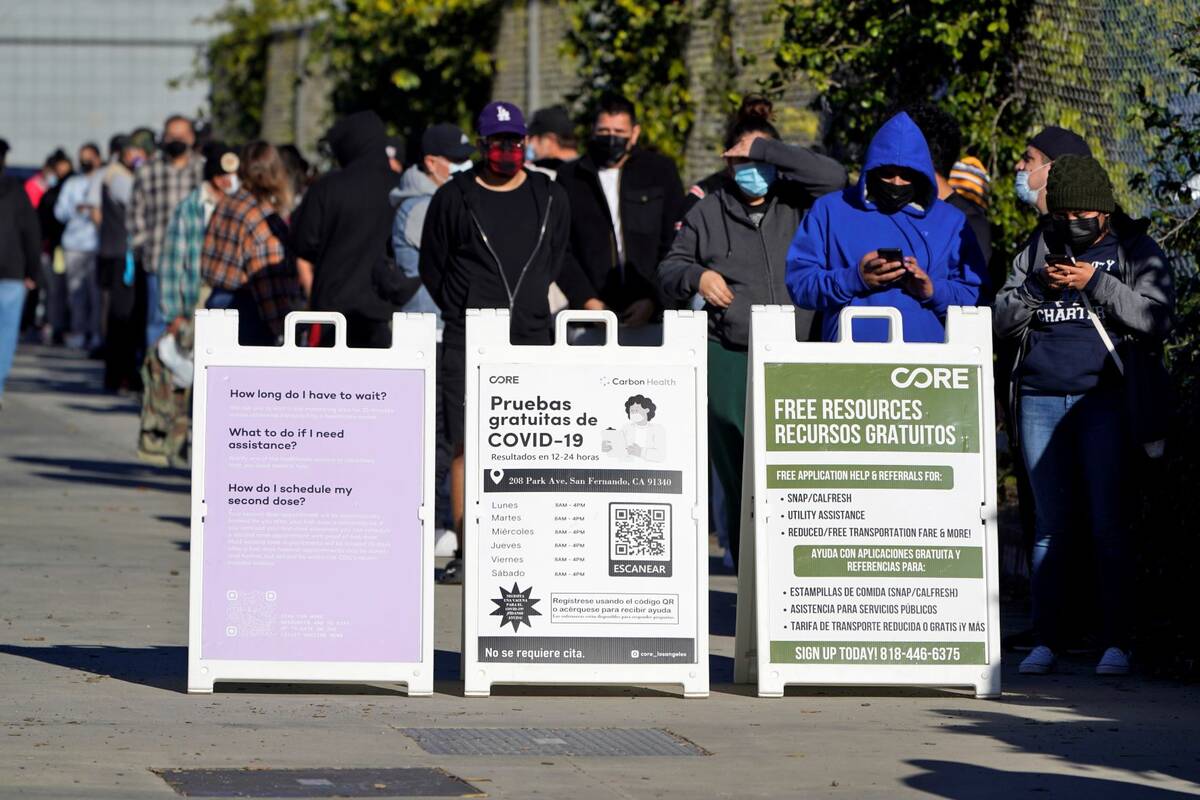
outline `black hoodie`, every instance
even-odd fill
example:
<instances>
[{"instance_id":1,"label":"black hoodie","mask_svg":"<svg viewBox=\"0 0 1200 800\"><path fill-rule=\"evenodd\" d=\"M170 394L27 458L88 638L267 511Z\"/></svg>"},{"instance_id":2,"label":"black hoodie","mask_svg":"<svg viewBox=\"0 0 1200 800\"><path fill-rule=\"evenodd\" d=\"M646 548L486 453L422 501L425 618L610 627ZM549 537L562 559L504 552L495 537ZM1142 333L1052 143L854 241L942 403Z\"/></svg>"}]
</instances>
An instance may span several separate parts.
<instances>
[{"instance_id":1,"label":"black hoodie","mask_svg":"<svg viewBox=\"0 0 1200 800\"><path fill-rule=\"evenodd\" d=\"M479 195L487 190L478 185L474 169L456 175L439 188L430 203L423 228L419 270L425 286L442 311L446 346L462 348L465 336L465 313L469 308L508 308L511 312L511 341L515 344L549 344L552 339L552 323L547 296L549 284L557 279L566 258L570 228L570 211L565 190L542 173L526 171L537 212L539 237L520 278L510 288L491 245L484 239L480 221Z\"/></svg>"},{"instance_id":2,"label":"black hoodie","mask_svg":"<svg viewBox=\"0 0 1200 800\"><path fill-rule=\"evenodd\" d=\"M330 130L326 137L341 169L322 177L306 193L300 206L293 215L291 240L296 256L314 264L314 279L310 305L314 310L331 311L382 321L389 320L393 307L380 297L371 277L386 256L394 212L387 196L397 181L387 162L384 124L374 111L364 111L342 118Z\"/></svg>"},{"instance_id":3,"label":"black hoodie","mask_svg":"<svg viewBox=\"0 0 1200 800\"><path fill-rule=\"evenodd\" d=\"M3 175L3 167L0 165L0 280L21 280L27 278L38 282L40 274L41 237L37 215L27 196L22 183L14 177Z\"/></svg>"}]
</instances>

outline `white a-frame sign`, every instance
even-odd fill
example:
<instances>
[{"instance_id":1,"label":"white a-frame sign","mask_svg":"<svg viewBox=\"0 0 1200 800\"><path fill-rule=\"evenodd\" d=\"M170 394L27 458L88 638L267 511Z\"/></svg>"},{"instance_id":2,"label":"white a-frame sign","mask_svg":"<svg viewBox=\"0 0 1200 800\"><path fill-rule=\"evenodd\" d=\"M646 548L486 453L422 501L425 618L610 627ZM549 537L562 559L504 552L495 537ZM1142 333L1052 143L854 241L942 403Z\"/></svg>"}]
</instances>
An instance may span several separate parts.
<instances>
[{"instance_id":1,"label":"white a-frame sign","mask_svg":"<svg viewBox=\"0 0 1200 800\"><path fill-rule=\"evenodd\" d=\"M201 310L196 313L188 691L208 694L218 681L381 683L406 684L409 695L431 695L433 688L433 501L435 318L427 314L394 314L390 349L347 348L345 317L337 313L293 312L286 319L283 347L239 346L237 311ZM335 332L333 347L297 347L299 323L331 324Z\"/></svg>"},{"instance_id":2,"label":"white a-frame sign","mask_svg":"<svg viewBox=\"0 0 1200 800\"><path fill-rule=\"evenodd\" d=\"M888 308L842 310L838 343L797 343L792 308L757 306L753 309L737 629L735 680L758 683L759 696L782 696L786 684L970 686L981 697L1000 693L1000 653L991 320L988 308L950 308L946 319L946 343L905 343L898 311ZM851 341L852 320L865 315L889 319L891 340L880 344Z\"/></svg>"},{"instance_id":3,"label":"white a-frame sign","mask_svg":"<svg viewBox=\"0 0 1200 800\"><path fill-rule=\"evenodd\" d=\"M619 346L616 317L610 312L561 312L556 319L556 343L551 346L511 345L507 310L471 310L467 315L465 576L464 581L464 683L467 696L487 696L493 684L675 684L689 697L708 695L708 568L706 398L706 317L700 312L666 312L661 346ZM568 326L573 323L603 324L607 332L605 345L568 345Z\"/></svg>"}]
</instances>

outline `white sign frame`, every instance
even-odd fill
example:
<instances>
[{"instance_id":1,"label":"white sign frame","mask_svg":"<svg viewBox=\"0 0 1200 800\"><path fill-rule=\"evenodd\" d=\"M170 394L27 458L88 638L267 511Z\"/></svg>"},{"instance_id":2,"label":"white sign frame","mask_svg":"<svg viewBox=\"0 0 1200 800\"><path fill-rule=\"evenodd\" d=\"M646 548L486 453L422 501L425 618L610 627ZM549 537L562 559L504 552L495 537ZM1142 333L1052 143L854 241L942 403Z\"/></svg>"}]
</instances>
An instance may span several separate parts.
<instances>
[{"instance_id":1,"label":"white sign frame","mask_svg":"<svg viewBox=\"0 0 1200 800\"><path fill-rule=\"evenodd\" d=\"M708 561L707 316L701 311L664 311L662 346L620 346L617 340L618 320L611 311L564 311L557 314L554 346L523 346L510 344L510 321L508 309L472 309L467 311L465 454L466 494L463 615L463 664L464 692L467 697L487 697L493 684L582 685L680 685L686 698L709 696ZM695 499L691 513L696 533L696 664L535 664L484 662L478 661L479 621L474 611L478 608L481 590L471 566L479 558L480 528L479 507L483 497L482 472L478 442L479 367L532 362L542 365L638 366L664 364L693 367L696 377ZM606 336L604 345L568 345L568 325L575 323L605 324Z\"/></svg>"},{"instance_id":2,"label":"white sign frame","mask_svg":"<svg viewBox=\"0 0 1200 800\"><path fill-rule=\"evenodd\" d=\"M286 316L284 342L280 347L241 346L238 342L238 313L234 310L200 310L196 311L191 502L190 587L188 667L188 693L212 694L215 682L327 682L363 684L404 684L409 697L432 696L434 675L433 579L434 563L434 497L433 474L435 435L436 320L433 314L395 313L392 318L393 341L390 348L348 348L346 318L337 312L291 312ZM424 420L421 449L423 484L418 515L421 522L421 657L419 662L337 662L207 659L201 653L203 593L205 504L204 493L207 423L207 370L209 366L398 369L424 372ZM297 347L296 324L332 324L335 336L334 347Z\"/></svg>"},{"instance_id":3,"label":"white sign frame","mask_svg":"<svg viewBox=\"0 0 1200 800\"><path fill-rule=\"evenodd\" d=\"M755 305L752 310L750 372L748 376L746 442L744 460L743 509L735 649L735 683L757 683L759 697L783 697L785 685L869 686L973 686L977 698L994 698L1001 694L1001 661L992 334L991 313L987 307L949 307L946 317L946 343L903 342L900 311L889 307L846 307L839 317L839 342L796 342L793 307ZM768 619L768 580L757 581L757 574L767 575L769 555L766 547L758 548L756 524L774 512L766 500L766 425L757 405L765 395L764 365L768 363L914 363L970 365L979 367L979 427L983 496L980 500L987 624L986 665L883 665L775 664L759 661L759 654L770 652L771 633L757 621ZM853 342L851 335L852 321L861 318L884 318L890 322L888 342ZM847 454L840 451L829 456L842 461Z\"/></svg>"}]
</instances>

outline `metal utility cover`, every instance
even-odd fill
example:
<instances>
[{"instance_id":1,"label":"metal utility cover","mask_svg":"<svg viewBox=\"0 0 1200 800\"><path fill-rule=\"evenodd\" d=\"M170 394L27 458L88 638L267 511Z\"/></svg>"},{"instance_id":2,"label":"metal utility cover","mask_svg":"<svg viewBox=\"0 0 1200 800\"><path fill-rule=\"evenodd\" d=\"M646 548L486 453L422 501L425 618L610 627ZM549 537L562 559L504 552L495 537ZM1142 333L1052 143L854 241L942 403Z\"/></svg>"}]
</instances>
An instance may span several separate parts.
<instances>
[{"instance_id":1,"label":"metal utility cover","mask_svg":"<svg viewBox=\"0 0 1200 800\"><path fill-rule=\"evenodd\" d=\"M187 797L228 798L445 797L484 797L483 791L440 769L423 768L334 769L311 768L307 769L173 769L153 770L180 795Z\"/></svg>"},{"instance_id":2,"label":"metal utility cover","mask_svg":"<svg viewBox=\"0 0 1200 800\"><path fill-rule=\"evenodd\" d=\"M706 750L664 729L624 729L612 728L590 729L507 729L411 728L400 731L415 740L426 753L439 755L517 756L521 755L600 756L698 756L711 755Z\"/></svg>"}]
</instances>

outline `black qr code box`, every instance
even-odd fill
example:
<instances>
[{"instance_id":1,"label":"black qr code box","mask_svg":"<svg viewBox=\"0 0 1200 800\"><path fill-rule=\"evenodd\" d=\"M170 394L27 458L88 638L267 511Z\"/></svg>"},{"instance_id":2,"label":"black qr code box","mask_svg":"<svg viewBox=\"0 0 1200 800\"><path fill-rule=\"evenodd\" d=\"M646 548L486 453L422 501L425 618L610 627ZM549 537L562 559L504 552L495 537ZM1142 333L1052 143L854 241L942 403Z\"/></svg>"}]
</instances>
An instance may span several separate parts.
<instances>
[{"instance_id":1,"label":"black qr code box","mask_svg":"<svg viewBox=\"0 0 1200 800\"><path fill-rule=\"evenodd\" d=\"M609 575L625 577L670 577L672 573L672 506L667 504L625 503L609 503Z\"/></svg>"}]
</instances>

